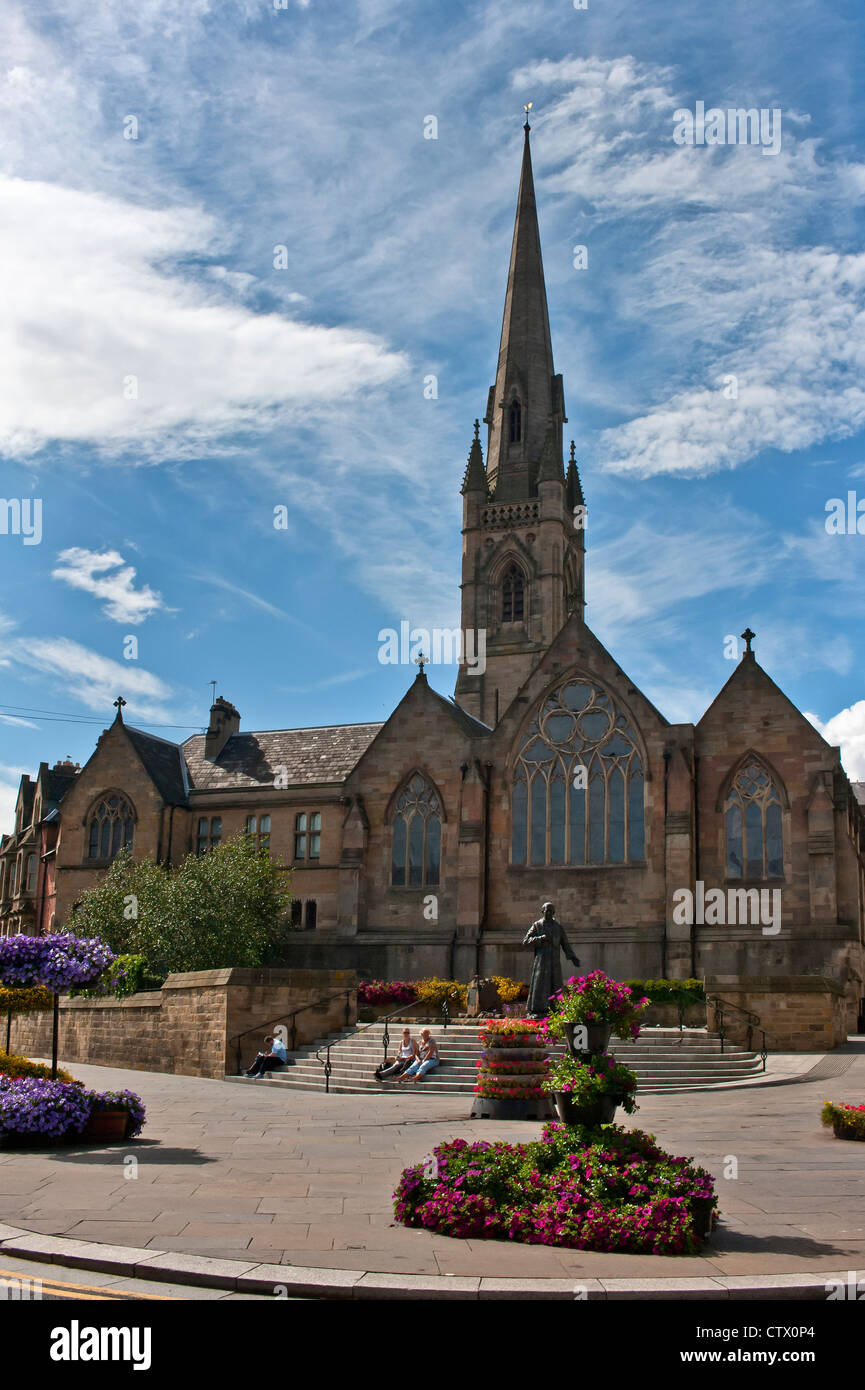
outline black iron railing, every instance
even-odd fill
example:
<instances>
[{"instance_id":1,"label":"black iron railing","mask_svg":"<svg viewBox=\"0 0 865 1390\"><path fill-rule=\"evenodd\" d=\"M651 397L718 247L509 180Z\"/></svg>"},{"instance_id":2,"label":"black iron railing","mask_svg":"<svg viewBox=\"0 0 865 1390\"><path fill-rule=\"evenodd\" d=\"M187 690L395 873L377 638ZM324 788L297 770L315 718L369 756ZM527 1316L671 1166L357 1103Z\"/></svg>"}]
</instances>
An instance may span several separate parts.
<instances>
[{"instance_id":1,"label":"black iron railing","mask_svg":"<svg viewBox=\"0 0 865 1390\"><path fill-rule=\"evenodd\" d=\"M349 1040L364 1033L380 1023L385 1023L382 1037L383 1049L383 1064L387 1061L390 1038L388 1023L395 1018L404 1017L408 1010L427 1003L423 1000L415 1000L369 1023L354 1028L335 1041L327 1043L316 1051L315 1057L324 1067L325 1092L329 1094L329 1086L332 1069L331 1053L333 1048L340 1046ZM446 1031L450 1017L447 994L441 1006L442 1028ZM458 997L458 991L454 990L449 997Z\"/></svg>"},{"instance_id":2,"label":"black iron railing","mask_svg":"<svg viewBox=\"0 0 865 1390\"><path fill-rule=\"evenodd\" d=\"M283 1023L291 1023L291 1044L287 1051L295 1051L297 1044L297 1015L306 1011L322 1008L340 997L345 996L345 1026L349 1027L351 1016L351 998L352 990L346 989L299 1007L286 1015L262 1021L241 1033L234 1035L229 1039L228 1045L229 1049L232 1043L236 1043L236 1059L238 1075L243 1071L242 1063L241 1040L248 1036Z\"/></svg>"},{"instance_id":3,"label":"black iron railing","mask_svg":"<svg viewBox=\"0 0 865 1390\"><path fill-rule=\"evenodd\" d=\"M742 1016L747 1022L746 1047L748 1051L753 1051L753 1036L755 1031L759 1032L761 1040L760 1054L763 1072L765 1071L768 1052L767 1043L767 1035L761 1024L761 1017L753 1012L713 994L708 994L705 1002L714 1006L714 1016L713 1025L720 1038L721 1052L724 1053L726 1037L725 1028L725 1016L728 1011Z\"/></svg>"}]
</instances>

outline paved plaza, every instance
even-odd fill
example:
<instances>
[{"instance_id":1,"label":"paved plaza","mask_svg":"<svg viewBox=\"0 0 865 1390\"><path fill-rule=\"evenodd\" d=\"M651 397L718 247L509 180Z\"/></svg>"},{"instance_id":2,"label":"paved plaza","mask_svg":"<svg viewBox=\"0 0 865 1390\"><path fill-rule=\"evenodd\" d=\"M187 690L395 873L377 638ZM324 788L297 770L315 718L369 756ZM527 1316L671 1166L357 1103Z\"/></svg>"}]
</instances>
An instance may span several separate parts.
<instances>
[{"instance_id":1,"label":"paved plaza","mask_svg":"<svg viewBox=\"0 0 865 1390\"><path fill-rule=\"evenodd\" d=\"M0 1238L4 1228L181 1256L196 1255L254 1264L282 1264L377 1274L558 1280L783 1275L865 1268L865 1145L836 1140L818 1121L824 1099L859 1102L865 1094L865 1038L823 1059L809 1058L818 1078L695 1093L647 1095L628 1123L649 1130L672 1152L692 1156L716 1176L721 1212L719 1228L697 1258L592 1253L442 1237L393 1225L391 1196L403 1166L417 1162L448 1137L524 1140L539 1136L540 1125L468 1120L469 1097L392 1090L372 1096L331 1095L74 1064L74 1073L90 1087L135 1089L146 1101L148 1121L140 1139L124 1145L0 1152Z\"/></svg>"}]
</instances>

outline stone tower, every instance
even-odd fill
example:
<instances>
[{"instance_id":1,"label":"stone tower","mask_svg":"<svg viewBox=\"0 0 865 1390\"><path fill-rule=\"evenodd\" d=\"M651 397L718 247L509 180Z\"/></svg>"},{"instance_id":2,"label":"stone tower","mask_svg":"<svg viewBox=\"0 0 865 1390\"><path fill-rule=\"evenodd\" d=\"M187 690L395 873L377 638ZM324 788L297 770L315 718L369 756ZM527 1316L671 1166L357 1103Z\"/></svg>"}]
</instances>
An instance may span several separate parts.
<instances>
[{"instance_id":1,"label":"stone tower","mask_svg":"<svg viewBox=\"0 0 865 1390\"><path fill-rule=\"evenodd\" d=\"M562 378L554 369L527 123L495 385L490 388L484 422L487 426L487 458L485 467L477 420L463 485L462 630L486 632L486 667L483 675L461 666L454 697L466 711L494 727L573 611L584 615L584 543L585 507L572 444L567 476L563 466L563 426L566 422Z\"/></svg>"}]
</instances>

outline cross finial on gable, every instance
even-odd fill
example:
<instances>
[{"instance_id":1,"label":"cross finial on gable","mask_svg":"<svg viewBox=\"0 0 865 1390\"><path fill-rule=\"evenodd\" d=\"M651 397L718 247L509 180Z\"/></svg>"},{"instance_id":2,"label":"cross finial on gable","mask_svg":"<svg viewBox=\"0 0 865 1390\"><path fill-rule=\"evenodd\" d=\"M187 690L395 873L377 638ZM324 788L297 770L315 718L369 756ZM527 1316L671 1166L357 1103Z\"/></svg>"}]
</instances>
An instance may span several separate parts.
<instances>
[{"instance_id":1,"label":"cross finial on gable","mask_svg":"<svg viewBox=\"0 0 865 1390\"><path fill-rule=\"evenodd\" d=\"M122 696L120 696L112 703L117 709L116 719L123 723L122 714L122 709L127 703Z\"/></svg>"},{"instance_id":2,"label":"cross finial on gable","mask_svg":"<svg viewBox=\"0 0 865 1390\"><path fill-rule=\"evenodd\" d=\"M746 653L752 653L751 643L757 635L747 626L745 630L741 635L742 639L746 641Z\"/></svg>"},{"instance_id":3,"label":"cross finial on gable","mask_svg":"<svg viewBox=\"0 0 865 1390\"><path fill-rule=\"evenodd\" d=\"M424 656L422 650L415 659L415 664L419 665L419 676L424 676L424 668L425 664L428 664L428 658Z\"/></svg>"}]
</instances>

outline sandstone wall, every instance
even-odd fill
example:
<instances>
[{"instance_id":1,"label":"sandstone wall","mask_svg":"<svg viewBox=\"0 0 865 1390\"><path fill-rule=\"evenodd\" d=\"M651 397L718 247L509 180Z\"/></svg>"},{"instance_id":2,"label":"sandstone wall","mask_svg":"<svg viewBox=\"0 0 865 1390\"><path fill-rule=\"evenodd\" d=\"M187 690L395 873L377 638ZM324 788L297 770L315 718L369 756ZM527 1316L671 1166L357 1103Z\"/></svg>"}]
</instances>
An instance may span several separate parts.
<instances>
[{"instance_id":1,"label":"sandstone wall","mask_svg":"<svg viewBox=\"0 0 865 1390\"><path fill-rule=\"evenodd\" d=\"M140 993L123 1000L63 998L60 1005L59 1058L65 1066L76 1062L217 1078L237 1071L236 1035L254 1029L241 1043L241 1059L246 1066L261 1046L264 1037L286 1015L309 1004L296 1016L297 1046L357 1020L356 974L352 971L226 969L170 975L160 991ZM12 1020L11 1051L31 1057L51 1057L51 1014L18 1016Z\"/></svg>"},{"instance_id":2,"label":"sandstone wall","mask_svg":"<svg viewBox=\"0 0 865 1390\"><path fill-rule=\"evenodd\" d=\"M761 1025L767 1035L769 1052L794 1052L827 1051L843 1043L847 1037L848 1019L844 988L835 981L821 976L742 977L719 976L705 980L707 996L718 995L724 1000L759 1016ZM724 1023L724 1034L733 1042L745 1045L747 1038L747 1021L733 1012L727 1012ZM712 1032L715 1028L715 1008L708 1001L706 1007L707 1025ZM760 1046L760 1034L755 1028L752 1044L757 1050Z\"/></svg>"}]
</instances>

